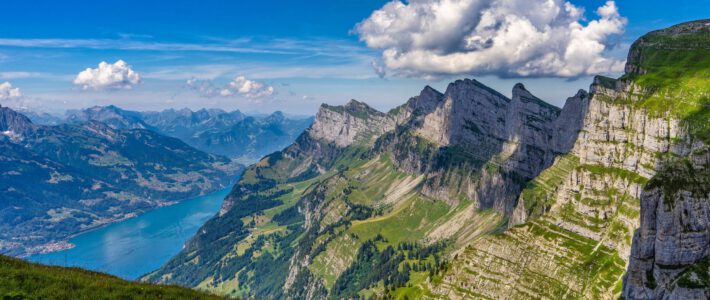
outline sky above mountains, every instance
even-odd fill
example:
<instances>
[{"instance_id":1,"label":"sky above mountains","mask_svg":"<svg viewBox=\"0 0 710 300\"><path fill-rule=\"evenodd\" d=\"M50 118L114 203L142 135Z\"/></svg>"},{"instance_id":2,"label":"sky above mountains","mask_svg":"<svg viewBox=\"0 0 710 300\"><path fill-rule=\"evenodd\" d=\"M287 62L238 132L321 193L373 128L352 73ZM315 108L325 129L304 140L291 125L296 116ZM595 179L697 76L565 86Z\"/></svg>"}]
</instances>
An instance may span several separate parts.
<instances>
[{"instance_id":1,"label":"sky above mountains","mask_svg":"<svg viewBox=\"0 0 710 300\"><path fill-rule=\"evenodd\" d=\"M363 0L359 1L211 1L173 1L168 5L163 1L36 1L3 2L4 17L0 29L0 104L54 112L87 106L113 104L129 109L152 110L174 107L215 107L255 112L281 110L294 114L313 114L320 103L341 104L354 97L383 110L399 105L427 84L441 90L453 79L465 77L475 78L505 93L517 82L524 82L526 87L541 98L559 106L580 88L587 88L592 74L620 75L630 43L645 32L678 23L710 16L710 8L705 0L664 1L522 0L413 0L408 2Z\"/></svg>"}]
</instances>

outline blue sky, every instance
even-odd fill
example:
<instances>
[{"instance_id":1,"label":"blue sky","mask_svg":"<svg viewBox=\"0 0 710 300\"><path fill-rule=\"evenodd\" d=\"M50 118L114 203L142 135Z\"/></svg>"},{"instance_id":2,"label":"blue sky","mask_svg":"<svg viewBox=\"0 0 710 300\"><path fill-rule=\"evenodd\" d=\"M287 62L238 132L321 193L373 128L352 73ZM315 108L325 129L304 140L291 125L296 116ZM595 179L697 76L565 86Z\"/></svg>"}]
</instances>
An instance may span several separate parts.
<instances>
[{"instance_id":1,"label":"blue sky","mask_svg":"<svg viewBox=\"0 0 710 300\"><path fill-rule=\"evenodd\" d=\"M458 69L457 62L449 59L463 50L426 43L415 43L405 37L432 36L436 38L449 29L444 26L422 29L383 29L382 21L370 18L374 11L387 11L388 1L361 0L357 1L208 1L133 1L9 1L3 4L3 16L0 28L0 83L8 82L22 93L20 97L0 96L0 104L33 108L52 112L95 105L114 104L131 109L152 110L174 107L216 107L257 112L281 110L294 114L313 114L321 103L341 104L352 98L363 100L382 110L401 104L427 84L443 91L449 81L464 77L475 78L507 94L515 82L523 82L534 94L558 106L578 89L587 88L596 69L570 70L563 59L553 68L528 69L529 62L502 59L500 63L479 64L483 56L473 56L471 63ZM603 52L593 54L590 59L604 58L609 65L601 73L619 75L617 62L622 62L630 43L645 32L678 23L710 16L710 7L705 0L667 1L637 1L623 0L615 3L618 16L607 17L617 25L605 33ZM605 5L607 1L571 0L571 4L585 10L578 23L588 27L590 21L602 18L594 10ZM404 54L425 54L442 59L442 64L450 67L424 66L414 58L387 60L384 53L389 50ZM125 61L126 67L108 66L105 72L116 72L125 78L119 83L100 77L100 62L114 63L120 60ZM401 6L390 6L390 12L423 14L430 6L417 7L406 3ZM384 78L379 77L372 65L386 69ZM392 18L397 22L407 22L406 15ZM457 37L451 37L443 43L458 43ZM551 51L541 46L530 51ZM129 69L140 77L127 76ZM494 7L485 0L473 0ZM80 75L89 67L96 70ZM575 41L564 40L571 46Z\"/></svg>"}]
</instances>

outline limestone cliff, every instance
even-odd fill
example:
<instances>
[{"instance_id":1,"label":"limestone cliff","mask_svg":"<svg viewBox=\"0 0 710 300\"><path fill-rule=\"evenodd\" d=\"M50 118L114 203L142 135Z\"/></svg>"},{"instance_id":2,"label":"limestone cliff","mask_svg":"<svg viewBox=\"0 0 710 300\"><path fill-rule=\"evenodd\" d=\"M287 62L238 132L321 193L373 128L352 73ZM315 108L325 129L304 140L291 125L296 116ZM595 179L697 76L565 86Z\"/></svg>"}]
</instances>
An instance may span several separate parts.
<instances>
[{"instance_id":1,"label":"limestone cliff","mask_svg":"<svg viewBox=\"0 0 710 300\"><path fill-rule=\"evenodd\" d=\"M635 235L628 272L625 282L624 298L629 299L707 299L710 280L710 174L709 169L710 153L706 148L695 151L689 158L674 162L656 175L649 185L641 194L641 224Z\"/></svg>"},{"instance_id":2,"label":"limestone cliff","mask_svg":"<svg viewBox=\"0 0 710 300\"><path fill-rule=\"evenodd\" d=\"M674 102L667 111L675 130L682 134L669 141L669 155L663 157L658 171L641 193L641 224L635 234L623 294L626 299L707 299L710 295L710 227L710 172L708 164L710 157L709 144L710 104L708 97L710 90L710 20L703 20L679 25L647 34L634 44L630 53L627 68L631 79L640 82L652 97L661 97ZM670 69L676 72L673 78L660 82L654 77ZM659 58L667 57L673 59L659 64ZM683 61L683 57L694 57L693 61Z\"/></svg>"},{"instance_id":3,"label":"limestone cliff","mask_svg":"<svg viewBox=\"0 0 710 300\"><path fill-rule=\"evenodd\" d=\"M380 112L370 107L365 103L354 100L350 100L345 106L330 106L324 103L321 107L312 126L306 130L311 138L335 144L337 146L342 148L350 145L357 141L366 142L371 142L385 132L394 129L395 121L391 116Z\"/></svg>"},{"instance_id":4,"label":"limestone cliff","mask_svg":"<svg viewBox=\"0 0 710 300\"><path fill-rule=\"evenodd\" d=\"M626 75L617 80L599 76L595 78L588 96L583 92L568 100L563 111L579 111L582 115L579 119L559 117L558 122L582 122L578 136L563 133L556 143L574 143L569 152L557 158L553 164L528 184L521 193L509 223L512 227L500 236L485 237L471 244L461 252L452 269L443 277L443 283L431 285L436 292L451 298L483 297L500 298L615 298L620 295L624 270L629 264L629 274L623 295L628 298L694 297L703 294L703 276L697 274L693 292L676 288L673 295L667 291L677 285L678 273L706 257L706 193L675 190L673 195L664 194L648 182L664 182L662 174L670 161L705 151L708 131L708 56L707 21L700 21L677 26L642 37L631 49ZM705 172L704 155L694 156L692 171L673 173L688 180ZM679 198L677 209L662 205L660 197ZM639 225L639 214L641 222L632 247L632 234ZM692 184L708 186L705 180L699 179ZM654 257L660 260L654 266Z\"/></svg>"}]
</instances>

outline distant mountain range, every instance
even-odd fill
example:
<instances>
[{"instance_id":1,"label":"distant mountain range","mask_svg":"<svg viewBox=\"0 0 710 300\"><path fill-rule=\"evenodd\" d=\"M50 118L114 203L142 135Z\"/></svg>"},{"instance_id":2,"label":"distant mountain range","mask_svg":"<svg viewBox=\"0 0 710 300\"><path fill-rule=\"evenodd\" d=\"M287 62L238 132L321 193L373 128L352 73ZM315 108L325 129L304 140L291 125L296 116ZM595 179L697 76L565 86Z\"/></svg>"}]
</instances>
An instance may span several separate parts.
<instances>
[{"instance_id":1,"label":"distant mountain range","mask_svg":"<svg viewBox=\"0 0 710 300\"><path fill-rule=\"evenodd\" d=\"M114 221L130 217L150 209L224 188L234 181L243 168L237 163L224 156L209 154L194 148L177 139L135 126L130 129L119 129L98 121L75 122L52 126L33 124L27 116L5 107L0 107L0 202L0 253L14 255L23 255L66 247L65 240L72 235Z\"/></svg>"},{"instance_id":2,"label":"distant mountain range","mask_svg":"<svg viewBox=\"0 0 710 300\"><path fill-rule=\"evenodd\" d=\"M280 150L292 143L299 134L312 123L312 117L298 118L289 118L279 111L270 115L261 117L248 116L238 111L228 112L218 109L203 109L196 111L185 109L178 110L170 109L158 112L140 112L124 110L115 106L97 106L81 110L68 112L66 116L66 122L76 124L93 120L102 122L116 129L148 129L169 136L175 137L198 149L211 153L230 157L242 162L253 162L267 154Z\"/></svg>"}]
</instances>

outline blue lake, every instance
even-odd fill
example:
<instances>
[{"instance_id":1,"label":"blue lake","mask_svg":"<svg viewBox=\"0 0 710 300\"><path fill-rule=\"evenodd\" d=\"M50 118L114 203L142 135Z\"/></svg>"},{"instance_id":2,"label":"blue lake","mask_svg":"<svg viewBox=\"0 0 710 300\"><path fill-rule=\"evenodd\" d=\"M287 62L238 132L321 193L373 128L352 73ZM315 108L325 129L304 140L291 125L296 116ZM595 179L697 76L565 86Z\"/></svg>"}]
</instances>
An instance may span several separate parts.
<instances>
[{"instance_id":1,"label":"blue lake","mask_svg":"<svg viewBox=\"0 0 710 300\"><path fill-rule=\"evenodd\" d=\"M134 279L160 267L181 250L185 242L194 235L197 231L206 221L217 213L225 196L229 193L230 187L211 194L190 199L171 206L161 207L133 218L109 225L80 235L69 240L77 247L61 251L31 256L28 260L41 263L64 266L74 266L107 273L128 279Z\"/></svg>"}]
</instances>

